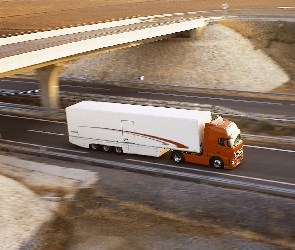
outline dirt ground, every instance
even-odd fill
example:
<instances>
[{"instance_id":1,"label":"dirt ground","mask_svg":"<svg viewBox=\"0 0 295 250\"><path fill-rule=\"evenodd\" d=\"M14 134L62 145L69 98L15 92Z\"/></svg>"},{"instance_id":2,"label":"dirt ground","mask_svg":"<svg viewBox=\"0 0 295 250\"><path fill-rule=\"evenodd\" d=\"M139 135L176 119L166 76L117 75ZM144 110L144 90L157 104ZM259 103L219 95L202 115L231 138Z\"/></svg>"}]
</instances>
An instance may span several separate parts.
<instances>
[{"instance_id":1,"label":"dirt ground","mask_svg":"<svg viewBox=\"0 0 295 250\"><path fill-rule=\"evenodd\" d=\"M65 1L57 0L48 1L44 0L3 0L0 6L0 35L11 34L18 32L25 32L29 30L33 31L41 29L51 29L58 27L88 23L135 16L145 16L157 14L174 13L204 10L221 10L222 3L228 3L229 9L246 8L275 8L281 6L294 6L294 0L287 0L273 1L265 0L255 1L233 0L228 1L206 0L106 0L102 1L98 0L83 0L85 1L69 0Z\"/></svg>"},{"instance_id":2,"label":"dirt ground","mask_svg":"<svg viewBox=\"0 0 295 250\"><path fill-rule=\"evenodd\" d=\"M222 21L221 23L226 26L232 29L241 34L245 37L250 40L257 50L261 50L286 71L290 78L290 81L281 86L280 86L271 91L273 92L282 93L295 93L295 22L276 22L252 21L246 20L248 21Z\"/></svg>"},{"instance_id":3,"label":"dirt ground","mask_svg":"<svg viewBox=\"0 0 295 250\"><path fill-rule=\"evenodd\" d=\"M43 249L58 250L69 249L73 250L96 249L134 250L153 249L170 249L201 250L211 249L215 250L232 249L286 250L295 248L294 228L295 220L294 200L252 192L205 185L196 183L146 175L77 163L72 163L37 157L14 154L14 156L37 162L59 166L89 170L98 173L100 179L94 184L85 188L80 188L74 197L61 202L60 208L53 219L43 225L36 238L27 243L25 249L39 250ZM25 182L34 192L44 194L44 189L40 188L40 179L34 179L32 175L29 183ZM47 192L60 192L60 186L51 187L47 185ZM18 181L22 182L22 177L18 176ZM66 186L62 192L67 193ZM10 176L14 174L11 170Z\"/></svg>"}]
</instances>

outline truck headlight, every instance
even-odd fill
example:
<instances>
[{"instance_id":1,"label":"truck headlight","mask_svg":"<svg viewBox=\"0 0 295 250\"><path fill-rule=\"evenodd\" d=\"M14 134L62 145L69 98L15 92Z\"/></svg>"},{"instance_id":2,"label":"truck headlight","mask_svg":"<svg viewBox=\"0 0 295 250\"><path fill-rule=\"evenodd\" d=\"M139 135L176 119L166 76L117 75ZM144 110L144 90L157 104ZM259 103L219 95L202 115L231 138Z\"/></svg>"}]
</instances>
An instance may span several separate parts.
<instances>
[{"instance_id":1,"label":"truck headlight","mask_svg":"<svg viewBox=\"0 0 295 250\"><path fill-rule=\"evenodd\" d=\"M232 159L231 164L234 165L235 163L234 159L233 161Z\"/></svg>"}]
</instances>

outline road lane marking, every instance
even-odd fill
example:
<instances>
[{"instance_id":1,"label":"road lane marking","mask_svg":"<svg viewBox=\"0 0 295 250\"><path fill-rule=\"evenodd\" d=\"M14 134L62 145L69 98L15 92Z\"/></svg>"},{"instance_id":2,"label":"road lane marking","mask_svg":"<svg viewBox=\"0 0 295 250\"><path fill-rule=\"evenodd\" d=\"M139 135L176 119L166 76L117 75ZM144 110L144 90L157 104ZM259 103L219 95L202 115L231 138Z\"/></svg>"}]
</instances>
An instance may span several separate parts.
<instances>
[{"instance_id":1,"label":"road lane marking","mask_svg":"<svg viewBox=\"0 0 295 250\"><path fill-rule=\"evenodd\" d=\"M179 94L166 93L143 91L138 91L139 94L143 94L160 95L168 96L183 97L191 98L208 99L214 100L229 101L237 102L254 103L264 104L277 105L282 105L282 103L272 102L250 101L252 100L240 100L228 98L214 97L204 97L191 95Z\"/></svg>"},{"instance_id":2,"label":"road lane marking","mask_svg":"<svg viewBox=\"0 0 295 250\"><path fill-rule=\"evenodd\" d=\"M34 85L38 84L37 85L39 84L37 82L23 81L19 81L21 80L17 81L11 81L14 83L19 83L32 84L36 84Z\"/></svg>"},{"instance_id":3,"label":"road lane marking","mask_svg":"<svg viewBox=\"0 0 295 250\"><path fill-rule=\"evenodd\" d=\"M24 117L20 116L10 115L0 114L0 116L10 117L15 118L23 119L34 120L39 121L50 122L54 123L67 124L66 122L55 121L42 119L36 118Z\"/></svg>"},{"instance_id":4,"label":"road lane marking","mask_svg":"<svg viewBox=\"0 0 295 250\"><path fill-rule=\"evenodd\" d=\"M29 129L25 131L31 132L42 133L44 134L57 135L65 136L65 134L55 133L53 132L41 131Z\"/></svg>"},{"instance_id":5,"label":"road lane marking","mask_svg":"<svg viewBox=\"0 0 295 250\"><path fill-rule=\"evenodd\" d=\"M42 145L34 144L27 143L14 141L10 140L0 139L0 141L9 142L20 144L34 146L45 148L56 149L56 150L67 151L76 153L80 153L87 154L88 152L79 151L71 150L60 148L53 147L47 146Z\"/></svg>"},{"instance_id":6,"label":"road lane marking","mask_svg":"<svg viewBox=\"0 0 295 250\"><path fill-rule=\"evenodd\" d=\"M291 153L295 153L295 151L293 150L282 149L276 148L272 148L260 146L248 145L244 145L244 147L247 147L256 148L269 150L276 151L287 152Z\"/></svg>"},{"instance_id":7,"label":"road lane marking","mask_svg":"<svg viewBox=\"0 0 295 250\"><path fill-rule=\"evenodd\" d=\"M131 161L145 163L149 164L165 166L180 169L189 170L198 172L202 172L207 173L220 175L236 177L241 178L255 180L267 182L286 185L295 186L295 182L293 185L293 183L283 182L271 180L259 178L244 176L237 175L224 173L214 172L205 170L195 169L184 167L176 166L168 164L156 163L152 162L144 161L133 159L126 159L127 161Z\"/></svg>"},{"instance_id":8,"label":"road lane marking","mask_svg":"<svg viewBox=\"0 0 295 250\"><path fill-rule=\"evenodd\" d=\"M7 82L19 83L34 84L39 84L36 82L31 81L27 81L15 80L15 81L12 79L3 79L0 81Z\"/></svg>"},{"instance_id":9,"label":"road lane marking","mask_svg":"<svg viewBox=\"0 0 295 250\"><path fill-rule=\"evenodd\" d=\"M107 88L95 87L80 86L72 85L61 84L60 87L67 87L78 88L87 89L102 90L110 91L112 89Z\"/></svg>"}]
</instances>

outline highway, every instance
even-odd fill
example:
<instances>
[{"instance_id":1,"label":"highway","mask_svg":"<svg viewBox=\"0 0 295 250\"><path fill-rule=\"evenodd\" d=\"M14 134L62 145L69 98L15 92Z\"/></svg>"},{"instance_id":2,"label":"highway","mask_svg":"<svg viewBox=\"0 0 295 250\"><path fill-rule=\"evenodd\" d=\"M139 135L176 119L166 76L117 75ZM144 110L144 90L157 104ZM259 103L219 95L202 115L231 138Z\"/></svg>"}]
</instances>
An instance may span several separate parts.
<instances>
[{"instance_id":1,"label":"highway","mask_svg":"<svg viewBox=\"0 0 295 250\"><path fill-rule=\"evenodd\" d=\"M211 181L217 181L219 185L227 185L228 182L234 182L238 188L242 188L239 185L246 183L246 185L263 185L270 189L277 188L282 189L286 189L295 194L295 166L294 168L295 151L276 147L266 147L254 145L245 145L244 150L244 161L235 169L231 171L225 170L218 170L204 166L186 163L179 165L173 163L168 154L158 158L135 155L118 155L114 153L109 154L99 151L92 151L89 149L80 148L69 143L67 135L67 127L65 122L53 121L40 119L28 118L12 115L0 114L0 144L19 146L28 149L37 149L41 151L45 151L64 154L68 155L68 161L74 155L77 159L81 158L98 159L102 165L108 167L116 165L132 168L142 168L159 171L166 171L185 175L189 174L197 176L197 178L209 179ZM88 164L84 167L88 169Z\"/></svg>"},{"instance_id":2,"label":"highway","mask_svg":"<svg viewBox=\"0 0 295 250\"><path fill-rule=\"evenodd\" d=\"M178 173L183 176L194 175L198 179L205 179L223 186L228 186L228 183L237 188L243 188L243 185L261 185L261 189L267 190L278 189L289 191L295 196L295 166L294 162L295 156L294 150L272 146L244 145L244 162L232 171L224 170L218 170L204 166L186 163L179 165L173 163L168 154L158 158L135 155L118 155L114 153L108 154L103 152L80 148L69 143L67 135L67 127L65 122L44 120L44 119L27 118L15 115L0 114L0 145L9 145L18 146L28 149L64 154L71 161L73 157L86 159L97 159L103 166L108 167L116 165L123 169L126 167L156 171L173 174ZM178 90L174 88L168 89L137 87L122 87L112 84L107 84L92 85L84 83L75 83L71 81L60 81L61 96L71 92L75 93L110 96L142 98L148 100L157 100L205 104L220 106L246 113L269 114L290 117L295 117L294 107L295 103L286 97L281 100L263 97L254 97L238 95L218 94L207 93L203 91ZM1 78L0 83L0 91L9 93L23 91L35 90L39 88L36 80L17 78ZM224 12L229 18L274 19L282 18L292 20L295 15L286 15L282 16L274 15L254 15L230 12ZM20 53L9 47L6 53ZM84 168L95 168L91 163ZM290 95L292 99L294 100L294 96Z\"/></svg>"},{"instance_id":3,"label":"highway","mask_svg":"<svg viewBox=\"0 0 295 250\"><path fill-rule=\"evenodd\" d=\"M75 83L68 81L60 81L60 90L66 94L68 92L77 92L81 94L96 94L108 96L120 96L142 98L147 99L183 102L187 102L203 104L208 104L218 106L222 106L227 108L244 112L276 115L292 117L295 117L295 102L287 100L276 100L265 98L238 96L233 96L217 94L209 94L204 91L201 93L183 92L175 90L161 90L142 88L143 87L131 88L121 87L109 84L91 85L83 83ZM0 79L0 90L4 91L5 90L9 92L18 91L26 91L38 89L37 81L29 79L5 78Z\"/></svg>"}]
</instances>

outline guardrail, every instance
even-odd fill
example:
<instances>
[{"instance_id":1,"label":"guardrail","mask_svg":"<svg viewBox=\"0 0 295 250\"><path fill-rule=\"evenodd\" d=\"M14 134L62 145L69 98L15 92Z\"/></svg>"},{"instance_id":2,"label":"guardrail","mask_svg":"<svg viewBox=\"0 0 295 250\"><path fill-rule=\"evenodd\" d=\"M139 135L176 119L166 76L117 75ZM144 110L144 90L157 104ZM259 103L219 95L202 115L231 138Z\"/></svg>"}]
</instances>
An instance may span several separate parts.
<instances>
[{"instance_id":1,"label":"guardrail","mask_svg":"<svg viewBox=\"0 0 295 250\"><path fill-rule=\"evenodd\" d=\"M0 138L0 150L4 151L31 154L40 156L53 158L61 160L72 161L94 165L97 165L101 167L108 167L140 173L163 177L173 178L188 181L196 182L202 184L216 185L225 187L236 188L264 193L286 197L295 198L295 189L284 188L273 186L267 185L234 180L222 178L189 173L144 166L134 164L130 164L108 160L94 158L50 151L48 151L46 147L41 147L38 149L32 149L25 147L15 146L2 143Z\"/></svg>"},{"instance_id":2,"label":"guardrail","mask_svg":"<svg viewBox=\"0 0 295 250\"><path fill-rule=\"evenodd\" d=\"M252 91L239 90L229 89L216 88L194 87L186 86L172 85L168 85L157 83L153 83L151 84L150 85L154 88L169 88L170 90L174 90L174 89L179 91L184 90L189 90L193 91L197 90L204 91L217 91L233 93L246 94L262 95L273 96L277 96L294 97L295 99L295 94L281 93L266 92ZM148 88L149 84L143 82L117 81L119 80L100 80L87 78L77 77L59 77L60 82L61 81L66 81L81 82L98 84L113 85L117 84L121 86L126 86L141 87ZM15 74L16 76L25 77L34 77L34 78L38 75L32 74Z\"/></svg>"},{"instance_id":3,"label":"guardrail","mask_svg":"<svg viewBox=\"0 0 295 250\"><path fill-rule=\"evenodd\" d=\"M274 122L280 122L291 123L295 122L295 117L290 117L274 115L254 113L248 113L220 106L211 105L207 104L202 104L183 102L168 101L162 100L157 100L141 98L137 98L112 96L108 96L96 94L85 94L70 92L65 93L61 92L61 96L64 102L75 103L84 100L100 101L113 102L118 102L118 97L121 103L137 104L142 105L164 106L177 108L192 109L201 109L210 110L213 114L218 115L228 115L233 116L246 117L257 120L268 120Z\"/></svg>"},{"instance_id":4,"label":"guardrail","mask_svg":"<svg viewBox=\"0 0 295 250\"><path fill-rule=\"evenodd\" d=\"M27 105L19 104L8 103L0 102L0 112L2 113L23 115L35 117L48 118L54 119L55 118L59 120L65 120L65 113L64 109L56 109L44 107Z\"/></svg>"},{"instance_id":5,"label":"guardrail","mask_svg":"<svg viewBox=\"0 0 295 250\"><path fill-rule=\"evenodd\" d=\"M97 94L91 94L71 92L60 92L60 97L63 103L70 105L84 100L112 102L118 102L119 99L121 104L122 103L134 104L143 105L162 106L178 108L189 109L209 110L215 115L245 117L256 120L267 120L276 123L293 123L295 122L295 117L290 117L274 115L254 113L247 113L232 109L214 105L183 102L169 101L148 99L142 98L123 97L113 96L108 96ZM32 107L37 107L35 106L24 105L16 104L5 103L1 102L0 110L5 111L17 109L20 111L22 108L24 112L33 111ZM60 109L53 109L42 107L38 107L40 110L36 112L39 112L52 115L56 112L58 116L62 115ZM35 93L34 96L38 97L39 93Z\"/></svg>"},{"instance_id":6,"label":"guardrail","mask_svg":"<svg viewBox=\"0 0 295 250\"><path fill-rule=\"evenodd\" d=\"M244 137L247 138L252 138L257 139L270 141L274 141L290 143L295 143L295 138L282 138L267 136L256 135L248 134L241 134L244 139Z\"/></svg>"},{"instance_id":7,"label":"guardrail","mask_svg":"<svg viewBox=\"0 0 295 250\"><path fill-rule=\"evenodd\" d=\"M183 86L175 85L168 85L157 83L151 83L152 87L164 88L168 88L171 90L175 89L179 91L180 90L190 90L195 91L193 90L208 91L220 91L234 93L245 94L249 94L275 96L279 96L294 97L295 99L295 94L279 93L265 92L240 90L215 88L213 90L212 88L198 87ZM147 83L139 82L129 82L125 81L109 80L99 80L86 78L78 77L60 77L59 79L62 81L74 81L78 82L95 83L109 84L111 85L118 84L122 86L144 87L146 88L148 85ZM37 75L23 74L15 74L18 76L23 76L34 77Z\"/></svg>"}]
</instances>

